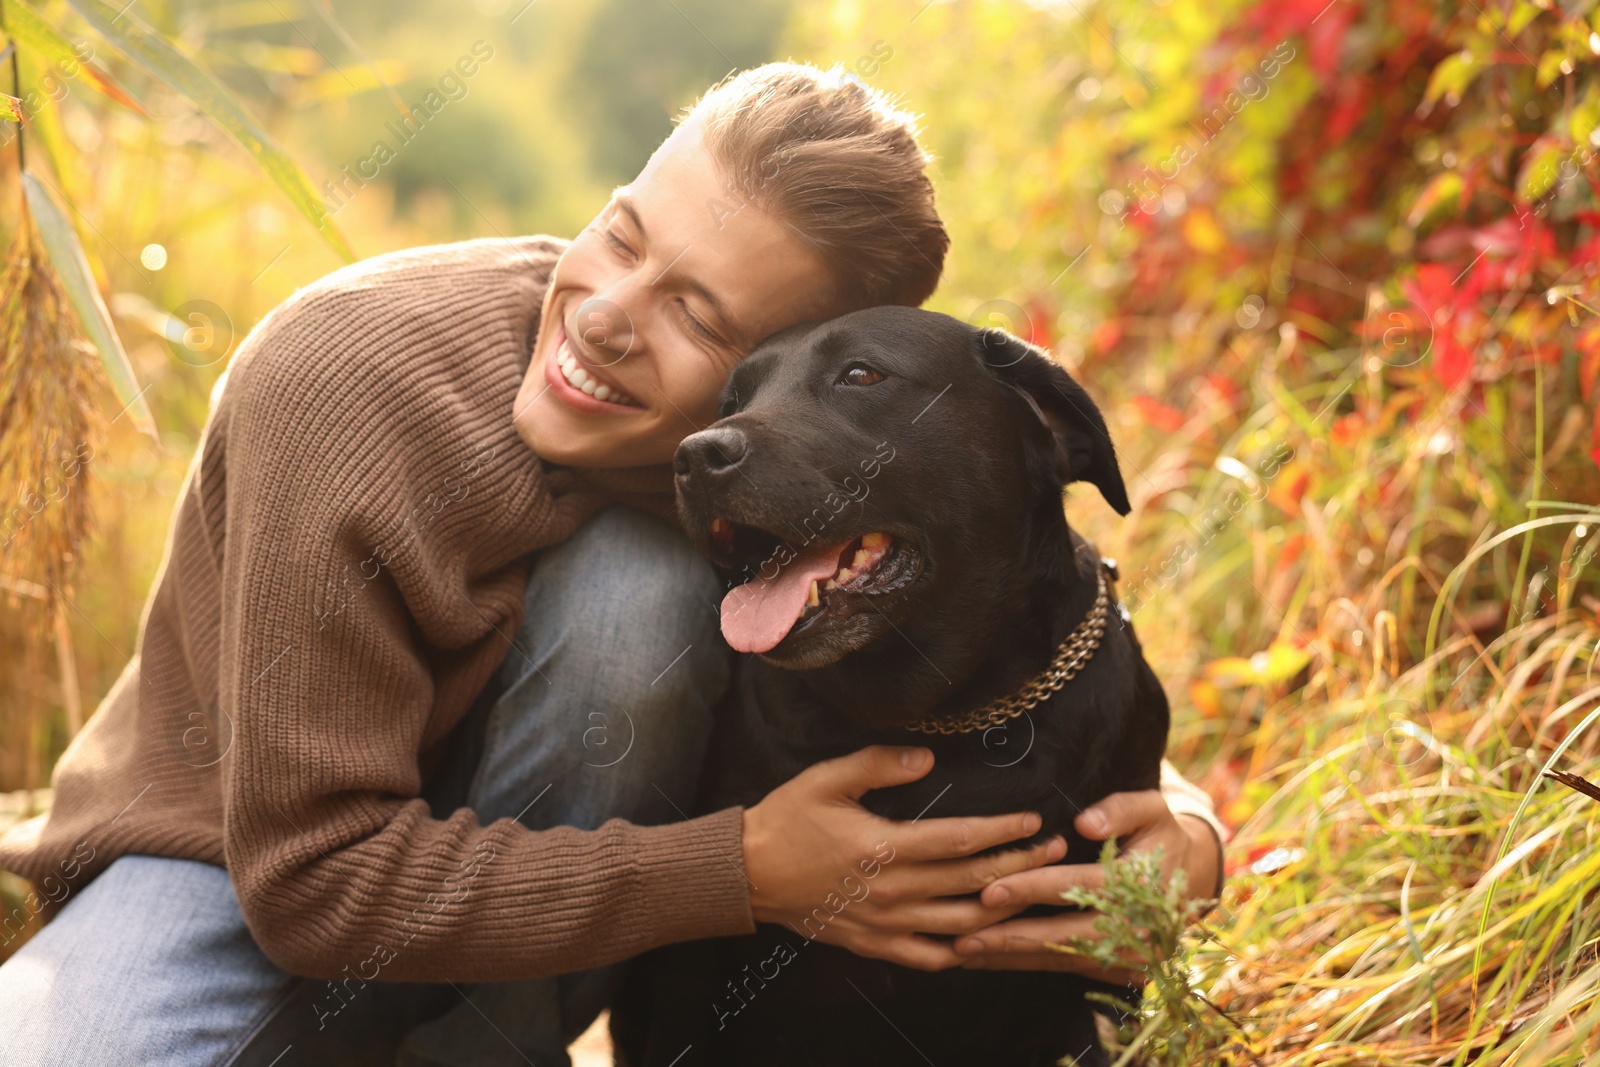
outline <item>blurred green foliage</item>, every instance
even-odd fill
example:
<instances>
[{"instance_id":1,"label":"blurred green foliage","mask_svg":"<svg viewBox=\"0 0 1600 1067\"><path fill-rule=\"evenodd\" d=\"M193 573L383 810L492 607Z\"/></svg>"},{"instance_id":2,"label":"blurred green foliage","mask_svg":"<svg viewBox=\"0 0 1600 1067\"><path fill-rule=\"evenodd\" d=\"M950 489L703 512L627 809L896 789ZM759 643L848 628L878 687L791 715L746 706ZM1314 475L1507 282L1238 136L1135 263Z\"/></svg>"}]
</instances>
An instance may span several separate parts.
<instances>
[{"instance_id":1,"label":"blurred green foliage","mask_svg":"<svg viewBox=\"0 0 1600 1067\"><path fill-rule=\"evenodd\" d=\"M773 59L790 7L789 0L753 0L736 6L720 0L674 0L670 3L640 3L635 0L602 0L579 46L573 80L587 89L572 99L587 134L590 162L597 175L620 184L631 179L671 129L671 119L677 110L731 70L745 69Z\"/></svg>"}]
</instances>

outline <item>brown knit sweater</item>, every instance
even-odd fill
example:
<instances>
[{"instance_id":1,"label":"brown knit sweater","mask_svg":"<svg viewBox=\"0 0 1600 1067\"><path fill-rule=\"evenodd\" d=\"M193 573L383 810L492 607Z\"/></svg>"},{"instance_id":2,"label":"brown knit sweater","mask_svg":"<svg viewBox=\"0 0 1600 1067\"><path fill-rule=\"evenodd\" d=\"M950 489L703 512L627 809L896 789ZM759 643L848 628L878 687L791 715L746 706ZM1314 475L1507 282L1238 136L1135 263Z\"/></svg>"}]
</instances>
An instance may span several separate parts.
<instances>
[{"instance_id":1,"label":"brown knit sweater","mask_svg":"<svg viewBox=\"0 0 1600 1067\"><path fill-rule=\"evenodd\" d=\"M673 941L753 930L742 860L741 812L734 808L681 824L644 829L615 819L592 833L563 828L535 833L506 818L483 828L465 808L438 822L418 796L427 752L458 722L501 662L519 625L530 553L560 541L609 498L564 470L549 474L514 432L511 407L530 354L548 271L564 244L548 238L482 240L386 255L336 272L274 309L243 342L224 380L183 488L133 661L57 765L51 814L13 828L0 843L0 864L32 880L41 896L61 905L117 857L136 852L227 865L249 928L269 958L291 972L320 977L380 970L383 980L504 980L603 964Z\"/></svg>"}]
</instances>

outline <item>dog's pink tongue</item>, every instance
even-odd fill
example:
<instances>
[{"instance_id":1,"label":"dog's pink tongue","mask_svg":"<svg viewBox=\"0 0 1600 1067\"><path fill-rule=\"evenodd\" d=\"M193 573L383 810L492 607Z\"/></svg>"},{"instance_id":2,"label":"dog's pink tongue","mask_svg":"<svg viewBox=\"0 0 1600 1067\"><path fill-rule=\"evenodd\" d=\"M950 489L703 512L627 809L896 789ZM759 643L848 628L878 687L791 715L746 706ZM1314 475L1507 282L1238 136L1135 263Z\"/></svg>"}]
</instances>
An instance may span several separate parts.
<instances>
[{"instance_id":1,"label":"dog's pink tongue","mask_svg":"<svg viewBox=\"0 0 1600 1067\"><path fill-rule=\"evenodd\" d=\"M729 591L721 604L721 630L729 645L739 652L764 653L781 642L793 626L807 601L811 581L830 577L835 573L844 544L814 546L804 550L770 579L759 576Z\"/></svg>"}]
</instances>

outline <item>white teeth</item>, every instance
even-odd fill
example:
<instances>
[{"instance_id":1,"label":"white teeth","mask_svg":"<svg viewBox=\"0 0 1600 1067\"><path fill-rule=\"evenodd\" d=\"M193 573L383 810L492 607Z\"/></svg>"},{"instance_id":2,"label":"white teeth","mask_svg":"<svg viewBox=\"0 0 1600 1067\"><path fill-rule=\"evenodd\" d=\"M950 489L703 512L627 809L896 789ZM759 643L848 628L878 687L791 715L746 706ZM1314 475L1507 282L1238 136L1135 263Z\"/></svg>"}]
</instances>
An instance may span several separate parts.
<instances>
[{"instance_id":1,"label":"white teeth","mask_svg":"<svg viewBox=\"0 0 1600 1067\"><path fill-rule=\"evenodd\" d=\"M565 380L575 388L598 399L624 406L639 406L630 395L603 383L584 369L564 344L558 352L557 364Z\"/></svg>"}]
</instances>

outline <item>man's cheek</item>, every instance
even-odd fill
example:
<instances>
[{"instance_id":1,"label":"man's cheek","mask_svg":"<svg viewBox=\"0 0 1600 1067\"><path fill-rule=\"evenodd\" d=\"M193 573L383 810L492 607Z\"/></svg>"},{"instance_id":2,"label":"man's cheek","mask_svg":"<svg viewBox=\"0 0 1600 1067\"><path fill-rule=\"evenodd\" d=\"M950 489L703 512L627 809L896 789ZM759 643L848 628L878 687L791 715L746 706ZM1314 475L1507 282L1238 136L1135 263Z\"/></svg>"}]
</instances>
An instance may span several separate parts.
<instances>
[{"instance_id":1,"label":"man's cheek","mask_svg":"<svg viewBox=\"0 0 1600 1067\"><path fill-rule=\"evenodd\" d=\"M703 370L687 375L667 388L666 392L673 402L687 417L687 422L696 429L703 428L717 421L718 400L723 382L712 374Z\"/></svg>"}]
</instances>

